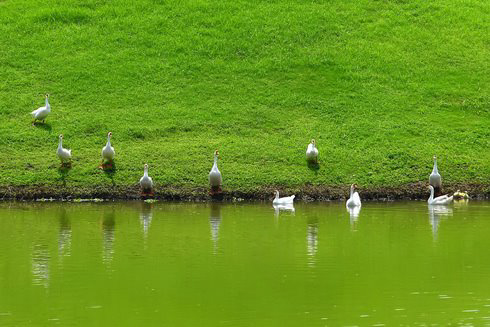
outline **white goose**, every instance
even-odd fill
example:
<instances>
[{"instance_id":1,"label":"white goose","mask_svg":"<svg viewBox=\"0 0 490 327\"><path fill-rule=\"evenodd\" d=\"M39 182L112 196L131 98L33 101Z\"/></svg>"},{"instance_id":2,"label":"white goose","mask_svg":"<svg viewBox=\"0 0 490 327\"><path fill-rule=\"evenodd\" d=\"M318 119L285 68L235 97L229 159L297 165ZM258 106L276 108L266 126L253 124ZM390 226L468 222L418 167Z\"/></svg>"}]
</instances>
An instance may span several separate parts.
<instances>
[{"instance_id":1,"label":"white goose","mask_svg":"<svg viewBox=\"0 0 490 327\"><path fill-rule=\"evenodd\" d=\"M444 195L434 198L434 187L431 185L429 185L430 193L431 191L430 196L428 200L428 204L431 205L442 205L451 203L453 200L453 196L448 197L448 195Z\"/></svg>"},{"instance_id":2,"label":"white goose","mask_svg":"<svg viewBox=\"0 0 490 327\"><path fill-rule=\"evenodd\" d=\"M31 112L31 114L33 117L33 124L38 120L44 122L49 113L51 108L49 102L49 94L46 94L45 97L45 106L39 108Z\"/></svg>"},{"instance_id":3,"label":"white goose","mask_svg":"<svg viewBox=\"0 0 490 327\"><path fill-rule=\"evenodd\" d=\"M306 152L306 157L307 161L314 162L312 163L317 163L318 157L318 150L316 147L316 143L314 139L312 139L310 144L308 146Z\"/></svg>"},{"instance_id":4,"label":"white goose","mask_svg":"<svg viewBox=\"0 0 490 327\"><path fill-rule=\"evenodd\" d=\"M442 188L442 183L441 176L438 172L437 163L437 159L435 155L434 155L433 159L434 161L433 170L429 178L429 184L433 186L435 190L440 190L441 186Z\"/></svg>"},{"instance_id":5,"label":"white goose","mask_svg":"<svg viewBox=\"0 0 490 327\"><path fill-rule=\"evenodd\" d=\"M359 195L358 192L354 192L355 188L357 188L357 184L352 184L350 188L350 196L346 203L346 207L349 208L360 206L361 206L361 200Z\"/></svg>"},{"instance_id":6,"label":"white goose","mask_svg":"<svg viewBox=\"0 0 490 327\"><path fill-rule=\"evenodd\" d=\"M294 201L295 195L293 195L288 197L284 197L280 198L279 195L279 191L277 190L275 190L275 197L273 200L273 205L283 205L292 204Z\"/></svg>"},{"instance_id":7,"label":"white goose","mask_svg":"<svg viewBox=\"0 0 490 327\"><path fill-rule=\"evenodd\" d=\"M61 162L62 165L69 162L71 158L71 149L67 149L63 148L62 143L63 139L63 135L61 133L59 136L59 144L57 150L57 156L60 158Z\"/></svg>"},{"instance_id":8,"label":"white goose","mask_svg":"<svg viewBox=\"0 0 490 327\"><path fill-rule=\"evenodd\" d=\"M218 159L219 153L217 149L214 154L214 163L211 170L209 174L209 181L211 188L212 192L216 191L220 191L222 182L222 177L220 172L218 168Z\"/></svg>"},{"instance_id":9,"label":"white goose","mask_svg":"<svg viewBox=\"0 0 490 327\"><path fill-rule=\"evenodd\" d=\"M112 132L109 132L108 135L107 143L106 144L102 149L102 158L103 162L106 161L111 162L114 160L115 154L114 148L111 145L110 138L111 140Z\"/></svg>"},{"instance_id":10,"label":"white goose","mask_svg":"<svg viewBox=\"0 0 490 327\"><path fill-rule=\"evenodd\" d=\"M151 177L149 177L148 172L148 164L145 164L144 167L144 175L140 178L140 182L139 182L141 187L144 192L148 191L151 192L153 188L153 182Z\"/></svg>"}]
</instances>

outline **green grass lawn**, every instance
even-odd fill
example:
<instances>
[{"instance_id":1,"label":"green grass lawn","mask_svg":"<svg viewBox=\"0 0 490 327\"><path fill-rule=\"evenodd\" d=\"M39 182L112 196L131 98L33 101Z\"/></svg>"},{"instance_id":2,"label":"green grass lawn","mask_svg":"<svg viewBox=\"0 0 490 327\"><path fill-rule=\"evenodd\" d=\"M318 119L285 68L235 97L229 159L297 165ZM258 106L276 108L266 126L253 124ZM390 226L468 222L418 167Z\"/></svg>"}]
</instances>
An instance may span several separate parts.
<instances>
[{"instance_id":1,"label":"green grass lawn","mask_svg":"<svg viewBox=\"0 0 490 327\"><path fill-rule=\"evenodd\" d=\"M356 181L362 188L396 187L427 180L432 168L432 156L437 153L443 182L490 184L490 2L485 0L399 1L350 0L328 1L112 1L94 0L78 1L0 0L0 186L42 185L59 187L64 179L66 187L130 186L138 182L146 161L158 187L205 188L215 149L219 149L224 189L245 191L270 186L299 189L304 185L342 186ZM113 132L117 169L113 176L99 172L100 153L109 131ZM56 149L60 132L64 134L64 145L73 150L73 168L65 176L60 172ZM50 93L52 111L45 126L32 127L30 112L44 104L42 93ZM320 170L309 169L305 161L305 151L310 138L315 138L320 152Z\"/></svg>"}]
</instances>

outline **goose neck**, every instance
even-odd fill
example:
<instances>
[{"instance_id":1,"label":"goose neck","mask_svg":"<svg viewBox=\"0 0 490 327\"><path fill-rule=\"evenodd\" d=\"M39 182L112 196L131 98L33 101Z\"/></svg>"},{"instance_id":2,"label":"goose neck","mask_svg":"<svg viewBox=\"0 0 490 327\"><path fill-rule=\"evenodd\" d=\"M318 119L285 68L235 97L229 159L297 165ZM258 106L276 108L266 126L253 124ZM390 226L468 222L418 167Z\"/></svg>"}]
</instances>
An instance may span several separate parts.
<instances>
[{"instance_id":1,"label":"goose neck","mask_svg":"<svg viewBox=\"0 0 490 327\"><path fill-rule=\"evenodd\" d=\"M433 173L438 173L437 163L437 159L434 159Z\"/></svg>"},{"instance_id":2,"label":"goose neck","mask_svg":"<svg viewBox=\"0 0 490 327\"><path fill-rule=\"evenodd\" d=\"M434 196L434 188L432 187L430 187L430 193L429 202L431 202L433 200Z\"/></svg>"}]
</instances>

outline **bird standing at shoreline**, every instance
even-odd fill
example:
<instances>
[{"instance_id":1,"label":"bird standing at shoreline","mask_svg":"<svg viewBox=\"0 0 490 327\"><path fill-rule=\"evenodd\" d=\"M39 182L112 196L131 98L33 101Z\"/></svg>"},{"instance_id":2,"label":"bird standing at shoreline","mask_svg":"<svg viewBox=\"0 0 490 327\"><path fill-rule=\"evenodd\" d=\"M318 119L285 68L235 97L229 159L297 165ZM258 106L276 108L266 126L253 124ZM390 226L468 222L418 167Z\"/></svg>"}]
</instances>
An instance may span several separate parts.
<instances>
[{"instance_id":1,"label":"bird standing at shoreline","mask_svg":"<svg viewBox=\"0 0 490 327\"><path fill-rule=\"evenodd\" d=\"M140 179L140 185L142 189L142 195L145 196L152 196L153 194L153 182L151 177L149 177L148 172L148 164L145 164L144 167L144 174Z\"/></svg>"},{"instance_id":2,"label":"bird standing at shoreline","mask_svg":"<svg viewBox=\"0 0 490 327\"><path fill-rule=\"evenodd\" d=\"M218 168L218 158L219 154L218 150L215 150L214 157L214 163L211 170L209 174L209 181L211 189L210 190L210 194L213 195L218 194L216 193L221 193L222 189L221 190L222 177L220 172Z\"/></svg>"},{"instance_id":3,"label":"bird standing at shoreline","mask_svg":"<svg viewBox=\"0 0 490 327\"><path fill-rule=\"evenodd\" d=\"M435 155L433 157L434 162L433 169L433 170L429 177L429 184L434 187L434 191L436 195L440 194L440 193L442 189L442 181L441 176L438 171L437 164L437 159Z\"/></svg>"}]
</instances>

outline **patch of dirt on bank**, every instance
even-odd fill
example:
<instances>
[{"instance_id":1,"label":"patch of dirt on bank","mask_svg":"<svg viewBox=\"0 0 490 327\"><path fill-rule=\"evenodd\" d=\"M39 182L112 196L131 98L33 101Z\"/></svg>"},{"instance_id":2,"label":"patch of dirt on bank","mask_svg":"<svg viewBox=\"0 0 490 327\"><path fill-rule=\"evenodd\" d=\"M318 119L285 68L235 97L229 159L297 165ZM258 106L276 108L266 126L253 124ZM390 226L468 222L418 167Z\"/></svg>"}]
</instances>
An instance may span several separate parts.
<instances>
[{"instance_id":1,"label":"patch of dirt on bank","mask_svg":"<svg viewBox=\"0 0 490 327\"><path fill-rule=\"evenodd\" d=\"M273 200L275 188L280 191L281 197L295 194L298 201L320 201L345 200L349 194L349 185L338 185L334 186L322 185L305 185L294 187L270 186L247 190L229 190L224 187L223 192L217 196L209 196L209 189L199 188L192 189L183 187L165 186L157 187L153 199L172 201L252 201L256 200L269 201ZM67 187L52 185L29 185L27 186L0 186L0 199L7 200L31 200L48 199L74 201L78 199L89 199L132 200L141 199L139 186L123 186ZM429 195L428 184L420 182L396 187L359 187L358 191L363 200L370 200L387 201L396 200L427 199ZM490 197L490 184L445 184L442 191L451 194L458 190L467 191L472 199L486 199Z\"/></svg>"}]
</instances>

